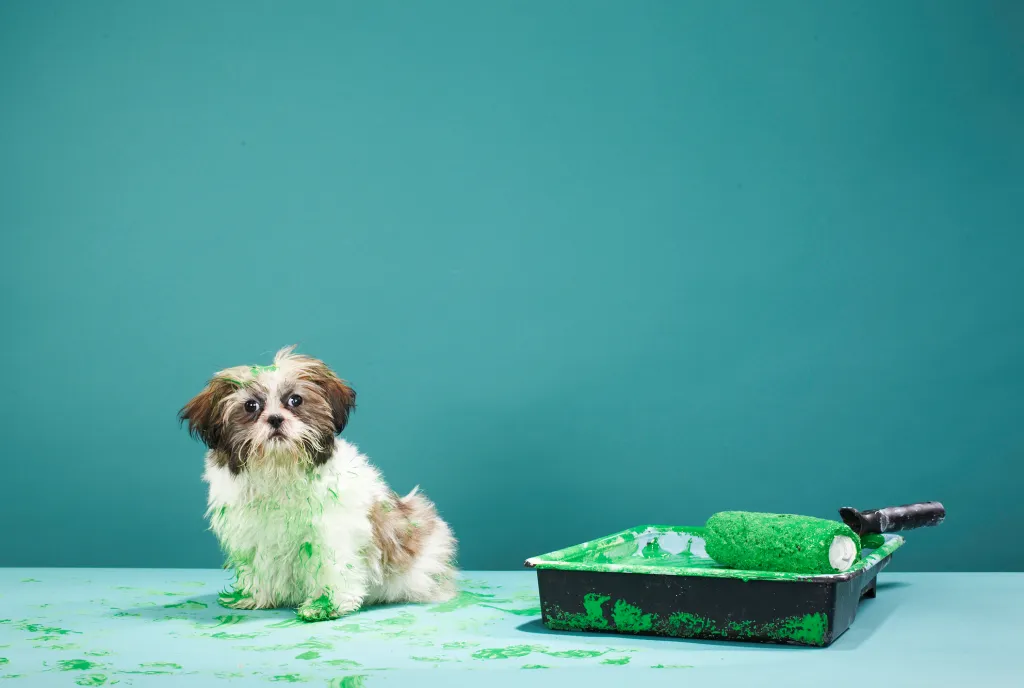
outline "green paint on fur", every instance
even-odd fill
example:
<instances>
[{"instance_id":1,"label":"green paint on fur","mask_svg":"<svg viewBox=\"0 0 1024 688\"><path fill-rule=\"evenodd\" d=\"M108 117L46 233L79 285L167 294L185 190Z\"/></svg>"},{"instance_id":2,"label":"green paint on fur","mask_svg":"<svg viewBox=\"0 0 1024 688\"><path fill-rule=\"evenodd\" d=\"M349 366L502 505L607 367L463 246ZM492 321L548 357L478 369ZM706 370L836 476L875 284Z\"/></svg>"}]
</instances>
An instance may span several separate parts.
<instances>
[{"instance_id":1,"label":"green paint on fur","mask_svg":"<svg viewBox=\"0 0 1024 688\"><path fill-rule=\"evenodd\" d=\"M324 594L319 597L305 603L298 608L297 613L298 618L307 622L312 622L328 620L333 618L337 618L339 614L336 607L328 594Z\"/></svg>"},{"instance_id":2,"label":"green paint on fur","mask_svg":"<svg viewBox=\"0 0 1024 688\"><path fill-rule=\"evenodd\" d=\"M218 605L228 608L237 608L245 601L251 599L250 595L239 589L233 588L221 592L218 597Z\"/></svg>"},{"instance_id":3,"label":"green paint on fur","mask_svg":"<svg viewBox=\"0 0 1024 688\"><path fill-rule=\"evenodd\" d=\"M73 659L71 660L61 660L57 662L58 668L62 671L85 671L97 667L98 665L83 659Z\"/></svg>"}]
</instances>

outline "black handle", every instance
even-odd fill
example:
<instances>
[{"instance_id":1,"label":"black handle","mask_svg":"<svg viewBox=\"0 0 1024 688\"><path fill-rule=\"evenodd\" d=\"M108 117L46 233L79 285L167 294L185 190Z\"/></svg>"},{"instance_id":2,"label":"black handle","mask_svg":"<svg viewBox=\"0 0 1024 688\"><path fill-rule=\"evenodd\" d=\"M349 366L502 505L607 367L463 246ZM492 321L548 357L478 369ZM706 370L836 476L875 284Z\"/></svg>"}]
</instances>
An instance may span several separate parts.
<instances>
[{"instance_id":1,"label":"black handle","mask_svg":"<svg viewBox=\"0 0 1024 688\"><path fill-rule=\"evenodd\" d=\"M925 502L861 512L851 507L844 507L839 510L842 520L859 535L887 533L939 525L945 519L945 510L941 502Z\"/></svg>"}]
</instances>

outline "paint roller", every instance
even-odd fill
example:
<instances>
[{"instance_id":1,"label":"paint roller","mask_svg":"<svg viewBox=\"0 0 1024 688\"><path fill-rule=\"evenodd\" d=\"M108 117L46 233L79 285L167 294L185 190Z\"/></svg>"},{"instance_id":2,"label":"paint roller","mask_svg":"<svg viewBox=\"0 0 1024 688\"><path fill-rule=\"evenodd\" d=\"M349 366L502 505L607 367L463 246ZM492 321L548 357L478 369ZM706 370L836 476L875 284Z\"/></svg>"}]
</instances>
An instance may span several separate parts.
<instances>
[{"instance_id":1,"label":"paint roller","mask_svg":"<svg viewBox=\"0 0 1024 688\"><path fill-rule=\"evenodd\" d=\"M939 525L945 517L945 509L940 502L926 502L861 512L849 506L839 510L843 522L800 515L731 511L715 513L706 523L705 542L707 554L720 564L736 569L811 574L828 574L841 573L851 568L860 559L862 548L878 548L884 541L881 534Z\"/></svg>"}]
</instances>

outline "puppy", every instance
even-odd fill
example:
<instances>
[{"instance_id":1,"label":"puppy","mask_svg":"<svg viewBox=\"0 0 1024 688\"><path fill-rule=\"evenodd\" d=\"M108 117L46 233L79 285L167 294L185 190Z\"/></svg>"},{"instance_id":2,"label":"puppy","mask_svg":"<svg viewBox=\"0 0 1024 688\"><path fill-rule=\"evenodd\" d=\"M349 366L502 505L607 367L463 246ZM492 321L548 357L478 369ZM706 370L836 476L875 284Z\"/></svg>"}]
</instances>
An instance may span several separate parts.
<instances>
[{"instance_id":1,"label":"puppy","mask_svg":"<svg viewBox=\"0 0 1024 688\"><path fill-rule=\"evenodd\" d=\"M333 619L371 603L446 601L454 595L455 540L448 525L439 516L433 504L415 489L406 497L397 496L358 449L338 437L355 407L355 392L320 360L296 354L291 346L278 352L271 366L241 366L217 372L202 391L179 411L179 420L208 447L203 478L209 485L207 517L236 575L234 584L220 595L220 604L237 609L296 607L299 618L306 621Z\"/></svg>"}]
</instances>

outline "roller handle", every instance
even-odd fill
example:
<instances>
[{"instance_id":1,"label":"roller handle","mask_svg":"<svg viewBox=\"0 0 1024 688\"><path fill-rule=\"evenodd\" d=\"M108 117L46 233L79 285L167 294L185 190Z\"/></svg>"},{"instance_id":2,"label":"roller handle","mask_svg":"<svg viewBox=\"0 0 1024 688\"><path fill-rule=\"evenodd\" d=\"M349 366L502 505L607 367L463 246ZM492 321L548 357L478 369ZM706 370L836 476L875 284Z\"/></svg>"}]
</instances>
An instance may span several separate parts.
<instances>
[{"instance_id":1,"label":"roller handle","mask_svg":"<svg viewBox=\"0 0 1024 688\"><path fill-rule=\"evenodd\" d=\"M939 525L945 519L945 510L941 502L925 502L861 512L851 507L844 507L839 510L842 520L859 535L887 533Z\"/></svg>"}]
</instances>

